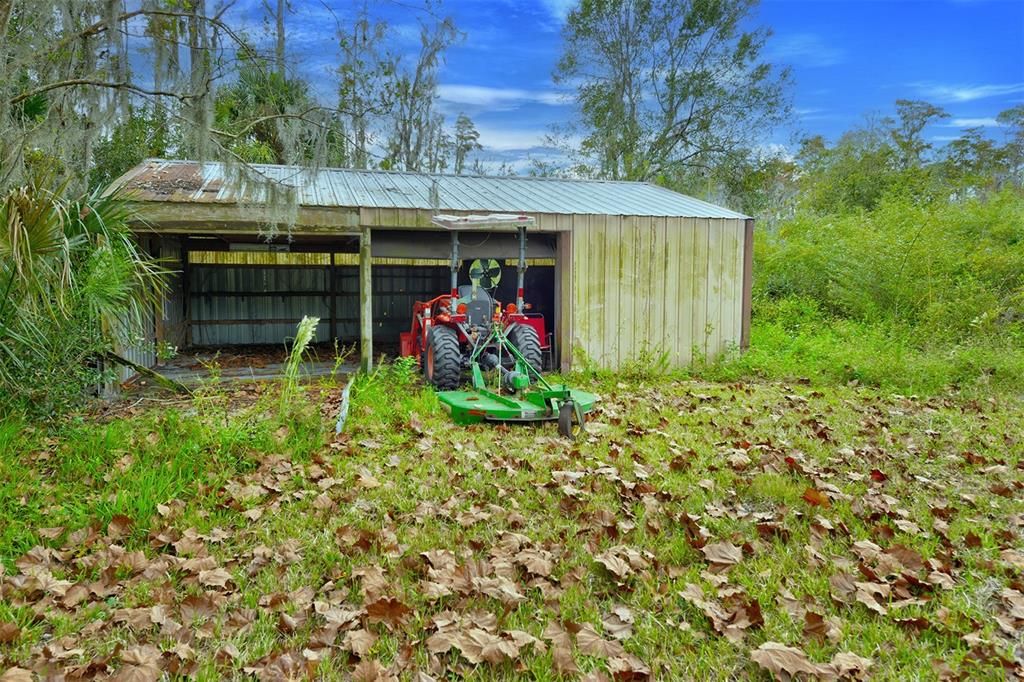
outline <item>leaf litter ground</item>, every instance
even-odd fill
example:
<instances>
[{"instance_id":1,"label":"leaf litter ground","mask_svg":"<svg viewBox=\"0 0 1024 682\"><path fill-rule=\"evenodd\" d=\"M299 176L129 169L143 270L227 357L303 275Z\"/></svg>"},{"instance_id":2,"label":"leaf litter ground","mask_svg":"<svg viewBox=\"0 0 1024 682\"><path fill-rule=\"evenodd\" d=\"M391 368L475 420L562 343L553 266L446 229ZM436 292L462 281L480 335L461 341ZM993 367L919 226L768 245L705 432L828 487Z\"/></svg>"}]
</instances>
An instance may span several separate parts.
<instances>
[{"instance_id":1,"label":"leaf litter ground","mask_svg":"<svg viewBox=\"0 0 1024 682\"><path fill-rule=\"evenodd\" d=\"M358 389L346 434L335 439L328 419L339 392L312 389L302 410L283 418L267 408L269 387L208 394L195 403L125 410L50 434L19 425L4 425L0 509L0 669L4 680L42 678L155 680L165 676L356 679L840 679L1005 679L1024 672L1024 456L1024 410L1019 399L912 398L857 389L775 384L600 383L603 400L585 439L569 445L550 427L453 427L431 393L409 382L379 382Z\"/></svg>"}]
</instances>

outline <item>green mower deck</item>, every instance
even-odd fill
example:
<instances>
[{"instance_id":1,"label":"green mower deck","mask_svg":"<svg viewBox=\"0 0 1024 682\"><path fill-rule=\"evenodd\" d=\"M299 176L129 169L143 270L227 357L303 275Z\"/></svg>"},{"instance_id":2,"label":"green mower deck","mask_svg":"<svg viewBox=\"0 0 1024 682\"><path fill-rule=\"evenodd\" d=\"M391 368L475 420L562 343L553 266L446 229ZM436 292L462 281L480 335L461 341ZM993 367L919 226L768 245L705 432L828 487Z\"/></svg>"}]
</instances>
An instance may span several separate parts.
<instances>
[{"instance_id":1,"label":"green mower deck","mask_svg":"<svg viewBox=\"0 0 1024 682\"><path fill-rule=\"evenodd\" d=\"M500 395L490 390L454 391L444 391L437 394L443 406L457 424L466 425L485 421L526 422L559 420L559 406L571 400L583 415L590 411L598 399L597 395L581 390L571 389L564 385L555 384L548 390L537 389L523 392L519 398L508 395Z\"/></svg>"}]
</instances>

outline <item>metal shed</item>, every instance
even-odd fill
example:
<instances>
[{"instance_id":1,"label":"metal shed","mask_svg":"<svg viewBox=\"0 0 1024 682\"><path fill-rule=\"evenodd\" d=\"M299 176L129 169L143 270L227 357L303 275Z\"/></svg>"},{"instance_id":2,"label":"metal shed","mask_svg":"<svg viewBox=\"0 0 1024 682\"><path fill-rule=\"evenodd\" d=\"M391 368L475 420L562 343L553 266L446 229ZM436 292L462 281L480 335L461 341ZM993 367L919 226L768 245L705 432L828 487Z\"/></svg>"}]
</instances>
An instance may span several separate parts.
<instances>
[{"instance_id":1,"label":"metal shed","mask_svg":"<svg viewBox=\"0 0 1024 682\"><path fill-rule=\"evenodd\" d=\"M753 221L745 215L650 184L633 182L512 177L487 177L262 165L247 167L189 161L147 160L118 179L108 191L122 191L138 205L142 220L136 232L151 252L169 259L180 273L153 324L154 337L184 346L197 341L200 330L213 342L240 343L283 338L303 314L318 314L323 321L317 337L351 339L358 327L363 363L370 363L374 343L387 345L414 297L444 291L448 237L430 223L431 214L523 213L536 219L528 256L538 264L539 298L546 299L561 367L567 370L575 361L613 370L644 355L665 355L673 366L687 365L697 354L711 359L730 347L745 347L749 340ZM477 245L470 238L464 257L513 257L512 235L481 234Z\"/></svg>"}]
</instances>

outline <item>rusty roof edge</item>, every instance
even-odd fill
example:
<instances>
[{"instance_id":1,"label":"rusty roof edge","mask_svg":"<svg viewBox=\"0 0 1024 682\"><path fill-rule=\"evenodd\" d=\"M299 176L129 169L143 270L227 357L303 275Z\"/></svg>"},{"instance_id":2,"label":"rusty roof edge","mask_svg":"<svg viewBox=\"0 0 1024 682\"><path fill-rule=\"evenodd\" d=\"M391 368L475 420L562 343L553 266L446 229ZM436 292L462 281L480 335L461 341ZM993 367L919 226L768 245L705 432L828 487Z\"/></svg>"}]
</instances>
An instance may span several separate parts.
<instances>
[{"instance_id":1,"label":"rusty roof edge","mask_svg":"<svg viewBox=\"0 0 1024 682\"><path fill-rule=\"evenodd\" d=\"M109 197L122 189L130 180L144 172L151 163L159 162L159 159L147 158L112 181L104 190L101 194L102 197Z\"/></svg>"}]
</instances>

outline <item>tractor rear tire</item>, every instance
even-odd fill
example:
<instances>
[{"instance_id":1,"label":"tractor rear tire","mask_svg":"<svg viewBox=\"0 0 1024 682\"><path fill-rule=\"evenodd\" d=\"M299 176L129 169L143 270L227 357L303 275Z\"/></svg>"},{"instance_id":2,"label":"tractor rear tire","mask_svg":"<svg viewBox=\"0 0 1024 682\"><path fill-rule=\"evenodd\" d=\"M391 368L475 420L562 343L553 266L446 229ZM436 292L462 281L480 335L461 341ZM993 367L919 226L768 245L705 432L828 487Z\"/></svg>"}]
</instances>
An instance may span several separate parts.
<instances>
[{"instance_id":1,"label":"tractor rear tire","mask_svg":"<svg viewBox=\"0 0 1024 682\"><path fill-rule=\"evenodd\" d=\"M509 340L519 351L531 367L539 374L542 370L543 361L539 336L534 328L524 323L517 323L510 331L508 335ZM531 383L535 382L535 376L530 376Z\"/></svg>"},{"instance_id":2,"label":"tractor rear tire","mask_svg":"<svg viewBox=\"0 0 1024 682\"><path fill-rule=\"evenodd\" d=\"M440 390L454 390L459 386L461 378L461 352L457 332L449 327L441 326L435 326L430 329L427 347L424 353L423 370L426 381Z\"/></svg>"}]
</instances>

